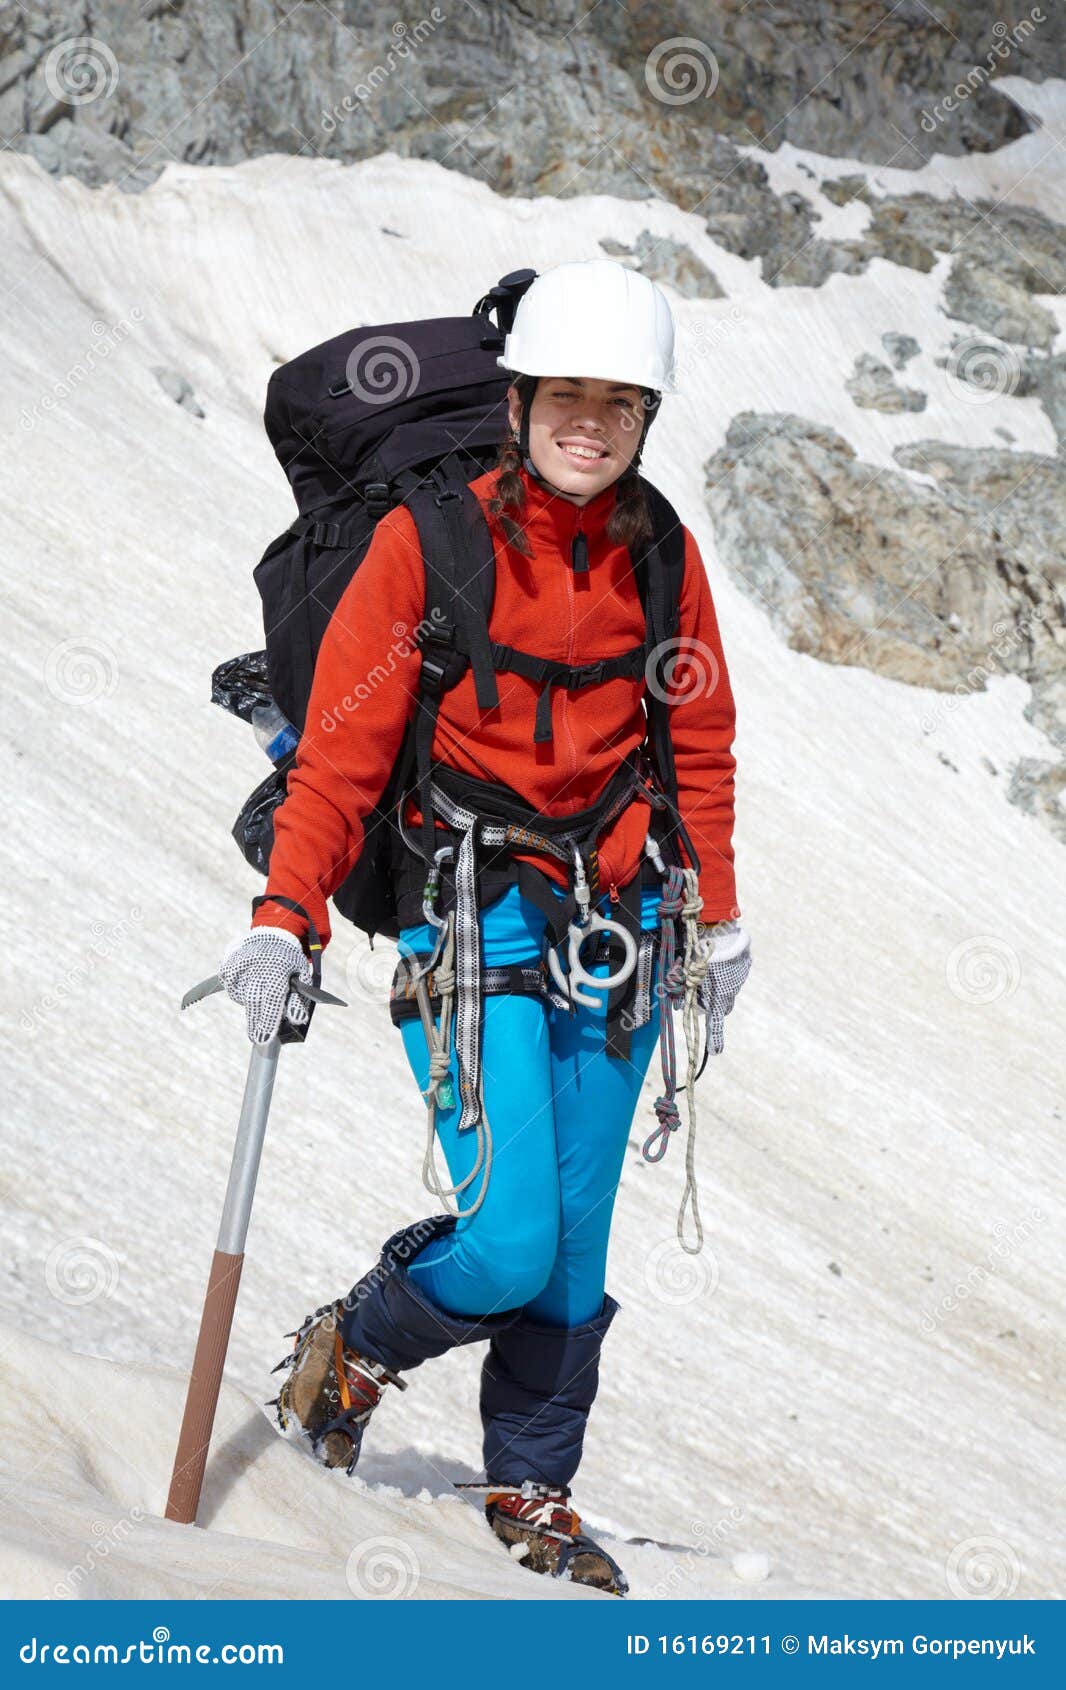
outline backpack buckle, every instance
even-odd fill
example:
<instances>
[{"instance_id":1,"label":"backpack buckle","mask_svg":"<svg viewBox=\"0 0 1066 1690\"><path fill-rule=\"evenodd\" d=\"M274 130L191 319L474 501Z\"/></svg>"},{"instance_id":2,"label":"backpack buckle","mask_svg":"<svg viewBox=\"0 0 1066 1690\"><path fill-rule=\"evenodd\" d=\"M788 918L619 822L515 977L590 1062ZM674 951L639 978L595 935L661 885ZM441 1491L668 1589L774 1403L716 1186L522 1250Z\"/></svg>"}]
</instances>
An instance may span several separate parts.
<instances>
[{"instance_id":1,"label":"backpack buckle","mask_svg":"<svg viewBox=\"0 0 1066 1690\"><path fill-rule=\"evenodd\" d=\"M422 691L435 698L440 696L445 689L444 685L449 669L449 660L455 649L455 625L435 626L425 633L420 642L421 654L420 686ZM430 647L438 647L435 655Z\"/></svg>"},{"instance_id":2,"label":"backpack buckle","mask_svg":"<svg viewBox=\"0 0 1066 1690\"><path fill-rule=\"evenodd\" d=\"M366 484L363 495L366 506L373 520L377 521L389 511L392 503L389 484L380 482Z\"/></svg>"},{"instance_id":3,"label":"backpack buckle","mask_svg":"<svg viewBox=\"0 0 1066 1690\"><path fill-rule=\"evenodd\" d=\"M432 657L423 651L420 673L420 691L433 698L441 696L444 690L444 681L448 666L440 660Z\"/></svg>"},{"instance_id":4,"label":"backpack buckle","mask_svg":"<svg viewBox=\"0 0 1066 1690\"><path fill-rule=\"evenodd\" d=\"M579 687L596 684L602 681L604 677L605 660L601 659L594 662L576 667L571 673L571 685Z\"/></svg>"}]
</instances>

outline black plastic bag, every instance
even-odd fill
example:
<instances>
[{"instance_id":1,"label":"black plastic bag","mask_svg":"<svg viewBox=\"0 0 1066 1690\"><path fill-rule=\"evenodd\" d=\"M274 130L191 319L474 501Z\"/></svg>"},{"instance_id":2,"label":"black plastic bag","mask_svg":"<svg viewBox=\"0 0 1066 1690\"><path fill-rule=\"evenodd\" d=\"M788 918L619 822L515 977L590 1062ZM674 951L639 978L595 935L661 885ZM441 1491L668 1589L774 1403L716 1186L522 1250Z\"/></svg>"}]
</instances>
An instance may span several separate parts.
<instances>
[{"instance_id":1,"label":"black plastic bag","mask_svg":"<svg viewBox=\"0 0 1066 1690\"><path fill-rule=\"evenodd\" d=\"M212 677L211 700L222 708L246 722L251 723L252 713L259 705L272 705L273 699L267 674L267 655L265 649L235 657L220 664L214 671Z\"/></svg>"},{"instance_id":2,"label":"black plastic bag","mask_svg":"<svg viewBox=\"0 0 1066 1690\"><path fill-rule=\"evenodd\" d=\"M270 773L253 791L246 800L232 828L232 835L247 862L265 876L268 872L270 856L274 841L274 813L286 797L288 773L296 761L293 754Z\"/></svg>"}]
</instances>

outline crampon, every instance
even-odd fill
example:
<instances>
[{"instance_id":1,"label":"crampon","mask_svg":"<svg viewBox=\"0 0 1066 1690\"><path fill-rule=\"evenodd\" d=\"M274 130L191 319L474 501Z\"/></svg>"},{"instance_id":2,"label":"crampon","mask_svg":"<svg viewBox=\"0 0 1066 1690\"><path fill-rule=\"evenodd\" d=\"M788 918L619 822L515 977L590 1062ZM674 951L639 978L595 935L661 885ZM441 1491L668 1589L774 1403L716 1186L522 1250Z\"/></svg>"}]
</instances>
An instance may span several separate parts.
<instances>
[{"instance_id":1,"label":"crampon","mask_svg":"<svg viewBox=\"0 0 1066 1690\"><path fill-rule=\"evenodd\" d=\"M388 1382L406 1390L406 1383L393 1371L343 1345L339 1326L344 1305L339 1300L310 1314L294 1334L294 1348L273 1371L290 1370L273 1403L279 1426L286 1434L296 1433L308 1442L312 1456L328 1468L344 1467L351 1475L359 1458L364 1429Z\"/></svg>"},{"instance_id":2,"label":"crampon","mask_svg":"<svg viewBox=\"0 0 1066 1690\"><path fill-rule=\"evenodd\" d=\"M613 1558L581 1529L581 1518L569 1505L569 1488L526 1481L520 1486L477 1486L488 1491L485 1505L488 1522L516 1561L533 1571L591 1586L619 1596L626 1596L629 1582Z\"/></svg>"}]
</instances>

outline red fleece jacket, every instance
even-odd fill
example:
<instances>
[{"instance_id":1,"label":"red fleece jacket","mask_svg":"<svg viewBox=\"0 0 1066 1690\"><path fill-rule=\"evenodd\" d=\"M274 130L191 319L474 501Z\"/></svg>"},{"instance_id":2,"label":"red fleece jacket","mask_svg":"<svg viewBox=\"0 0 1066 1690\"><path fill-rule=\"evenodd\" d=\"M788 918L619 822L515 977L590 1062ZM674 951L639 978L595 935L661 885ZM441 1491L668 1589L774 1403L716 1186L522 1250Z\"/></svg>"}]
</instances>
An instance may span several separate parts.
<instances>
[{"instance_id":1,"label":"red fleece jacket","mask_svg":"<svg viewBox=\"0 0 1066 1690\"><path fill-rule=\"evenodd\" d=\"M414 707L421 658L413 634L424 616L424 574L415 523L402 506L381 519L365 558L340 601L320 648L307 716L285 802L277 809L268 888L304 905L326 941L329 930L326 902L359 858L367 816L381 797ZM527 558L510 544L490 517L498 564L490 633L495 641L570 664L582 664L627 650L644 638L644 620L627 548L611 542L604 531L617 494L613 485L579 508L523 475L527 504L520 521L533 555ZM573 693L553 688L551 742L533 742L538 685L512 673L498 674L499 709L480 713L470 672L443 698L434 740L434 757L468 774L507 784L545 815L573 814L594 802L621 761L644 740L643 679L615 678ZM701 861L702 920L715 921L738 915L733 865L735 709L711 594L698 546L687 529L679 628L681 660L673 676L671 718L681 814ZM599 844L601 887L624 886L638 870L651 812L637 800L607 829ZM273 903L261 905L254 922L303 931L301 919ZM570 561L572 539L579 529L587 536L589 571L575 573ZM495 470L470 483L484 509L495 491ZM564 866L532 854L528 859L565 884Z\"/></svg>"}]
</instances>

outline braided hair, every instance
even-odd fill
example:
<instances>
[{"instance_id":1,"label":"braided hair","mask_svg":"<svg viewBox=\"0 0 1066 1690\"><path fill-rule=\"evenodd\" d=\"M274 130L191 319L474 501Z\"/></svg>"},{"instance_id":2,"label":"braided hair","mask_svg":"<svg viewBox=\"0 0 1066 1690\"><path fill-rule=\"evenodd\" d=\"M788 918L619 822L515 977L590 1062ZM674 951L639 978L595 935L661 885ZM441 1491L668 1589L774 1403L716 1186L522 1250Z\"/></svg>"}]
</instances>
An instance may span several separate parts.
<instances>
[{"instance_id":1,"label":"braided hair","mask_svg":"<svg viewBox=\"0 0 1066 1690\"><path fill-rule=\"evenodd\" d=\"M489 512L496 518L509 544L525 556L531 555L531 549L525 536L521 520L526 502L525 487L521 476L522 456L516 436L509 431L499 444L495 468L497 475L494 494L488 505ZM617 482L616 502L606 523L606 533L612 543L632 547L652 534L652 519L645 489L636 463L630 465ZM532 403L539 378L520 374L513 379L524 413Z\"/></svg>"}]
</instances>

